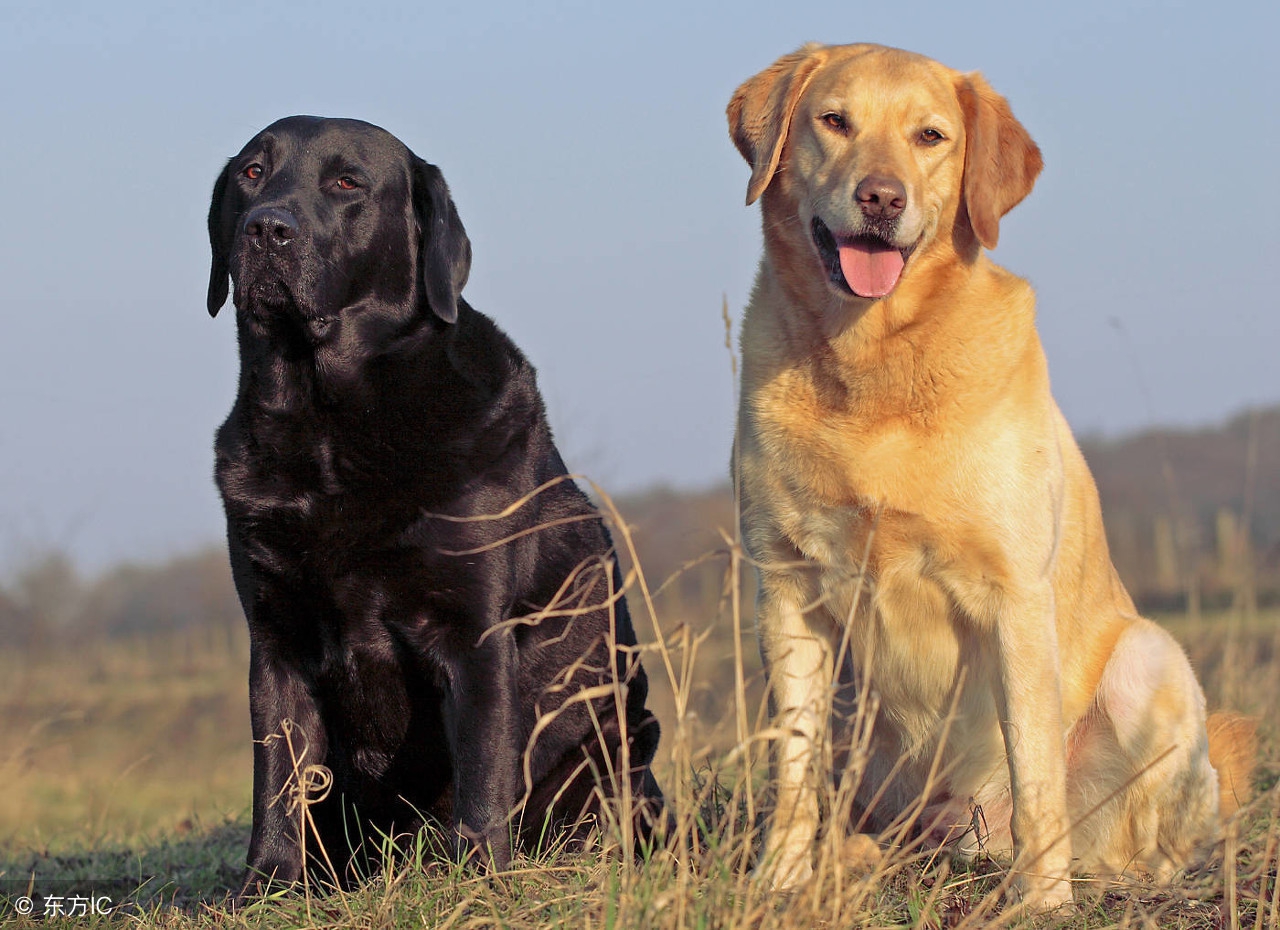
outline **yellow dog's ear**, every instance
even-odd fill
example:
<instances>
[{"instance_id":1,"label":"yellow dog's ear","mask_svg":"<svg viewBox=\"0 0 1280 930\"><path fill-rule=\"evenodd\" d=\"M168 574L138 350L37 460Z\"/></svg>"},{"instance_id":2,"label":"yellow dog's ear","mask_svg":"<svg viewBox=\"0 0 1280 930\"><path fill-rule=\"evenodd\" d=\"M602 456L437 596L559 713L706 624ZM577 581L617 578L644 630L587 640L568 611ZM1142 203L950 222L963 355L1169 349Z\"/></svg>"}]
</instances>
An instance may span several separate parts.
<instances>
[{"instance_id":1,"label":"yellow dog's ear","mask_svg":"<svg viewBox=\"0 0 1280 930\"><path fill-rule=\"evenodd\" d=\"M1000 219L1029 194L1043 165L1040 150L1021 123L1014 117L1006 99L994 91L980 74L972 73L960 78L957 90L965 122L966 142L963 189L970 225L982 246L992 250L998 244Z\"/></svg>"},{"instance_id":2,"label":"yellow dog's ear","mask_svg":"<svg viewBox=\"0 0 1280 930\"><path fill-rule=\"evenodd\" d=\"M727 108L730 133L737 148L752 169L746 200L747 205L753 204L768 186L777 168L792 116L803 91L818 68L826 58L826 47L816 43L809 43L793 53L782 57L769 67L745 82L736 90Z\"/></svg>"}]
</instances>

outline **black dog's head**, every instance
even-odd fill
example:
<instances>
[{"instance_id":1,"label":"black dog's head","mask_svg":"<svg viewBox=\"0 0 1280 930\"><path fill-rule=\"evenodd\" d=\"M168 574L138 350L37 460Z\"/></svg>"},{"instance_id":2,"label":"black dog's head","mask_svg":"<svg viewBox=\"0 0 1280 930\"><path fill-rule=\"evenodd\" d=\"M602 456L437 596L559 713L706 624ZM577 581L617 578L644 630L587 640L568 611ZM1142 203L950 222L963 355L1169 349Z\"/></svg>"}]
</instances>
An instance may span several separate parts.
<instances>
[{"instance_id":1,"label":"black dog's head","mask_svg":"<svg viewBox=\"0 0 1280 930\"><path fill-rule=\"evenodd\" d=\"M214 316L226 301L230 276L243 323L262 333L293 332L315 346L333 339L358 316L393 327L406 323L405 313L429 310L449 324L457 320L459 293L469 277L471 246L439 169L423 161L388 132L362 121L298 116L278 120L254 137L226 166L215 183L208 219L212 256L207 309Z\"/></svg>"}]
</instances>

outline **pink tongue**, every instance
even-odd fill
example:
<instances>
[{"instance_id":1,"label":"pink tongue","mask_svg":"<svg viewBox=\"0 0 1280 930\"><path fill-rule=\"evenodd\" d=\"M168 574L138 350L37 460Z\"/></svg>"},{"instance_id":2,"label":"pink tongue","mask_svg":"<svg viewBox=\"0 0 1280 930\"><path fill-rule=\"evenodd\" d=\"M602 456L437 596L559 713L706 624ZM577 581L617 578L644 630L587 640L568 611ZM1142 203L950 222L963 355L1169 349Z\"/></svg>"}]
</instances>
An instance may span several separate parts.
<instances>
[{"instance_id":1,"label":"pink tongue","mask_svg":"<svg viewBox=\"0 0 1280 930\"><path fill-rule=\"evenodd\" d=\"M865 240L857 240L849 243L841 243L838 248L841 268L846 282L852 291L859 296L869 298L880 298L890 293L896 284L904 267L903 257L897 249L886 244L872 243Z\"/></svg>"}]
</instances>

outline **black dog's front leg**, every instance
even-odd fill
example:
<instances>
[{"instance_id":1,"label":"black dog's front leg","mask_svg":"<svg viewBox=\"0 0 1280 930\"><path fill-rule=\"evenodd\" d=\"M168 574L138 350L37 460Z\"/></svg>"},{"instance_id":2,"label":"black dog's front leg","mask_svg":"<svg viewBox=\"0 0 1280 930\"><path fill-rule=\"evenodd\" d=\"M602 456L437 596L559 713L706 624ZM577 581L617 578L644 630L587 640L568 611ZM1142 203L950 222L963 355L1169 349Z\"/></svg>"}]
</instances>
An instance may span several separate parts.
<instances>
[{"instance_id":1,"label":"black dog's front leg","mask_svg":"<svg viewBox=\"0 0 1280 930\"><path fill-rule=\"evenodd\" d=\"M454 658L449 673L450 687L446 705L451 756L453 761L455 794L453 819L460 853L467 856L478 850L497 871L508 867L511 857L511 817L516 801L521 752L521 727L518 696L518 657L513 637L507 631L492 634L475 647Z\"/></svg>"},{"instance_id":2,"label":"black dog's front leg","mask_svg":"<svg viewBox=\"0 0 1280 930\"><path fill-rule=\"evenodd\" d=\"M305 678L260 643L254 642L251 653L250 700L254 746L253 826L243 883L238 898L242 900L273 884L289 885L300 879L304 867L302 838L303 812L295 797L307 766L323 764L326 754L326 735L313 694Z\"/></svg>"}]
</instances>

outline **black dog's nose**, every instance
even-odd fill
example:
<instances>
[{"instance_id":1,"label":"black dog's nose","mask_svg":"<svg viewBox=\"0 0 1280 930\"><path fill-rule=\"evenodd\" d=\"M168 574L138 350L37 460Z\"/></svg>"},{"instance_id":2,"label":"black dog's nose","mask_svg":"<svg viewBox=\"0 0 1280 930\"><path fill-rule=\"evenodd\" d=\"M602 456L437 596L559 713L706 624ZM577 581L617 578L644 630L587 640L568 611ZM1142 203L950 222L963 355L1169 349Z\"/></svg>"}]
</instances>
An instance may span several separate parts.
<instances>
[{"instance_id":1,"label":"black dog's nose","mask_svg":"<svg viewBox=\"0 0 1280 930\"><path fill-rule=\"evenodd\" d=\"M895 218L902 213L906 204L906 192L902 183L897 179L880 176L867 176L855 188L855 199L866 216L879 216L889 219Z\"/></svg>"},{"instance_id":2,"label":"black dog's nose","mask_svg":"<svg viewBox=\"0 0 1280 930\"><path fill-rule=\"evenodd\" d=\"M252 210L246 217L243 226L243 232L256 247L274 249L288 245L290 241L299 235L299 222L289 211L276 207L263 207Z\"/></svg>"}]
</instances>

